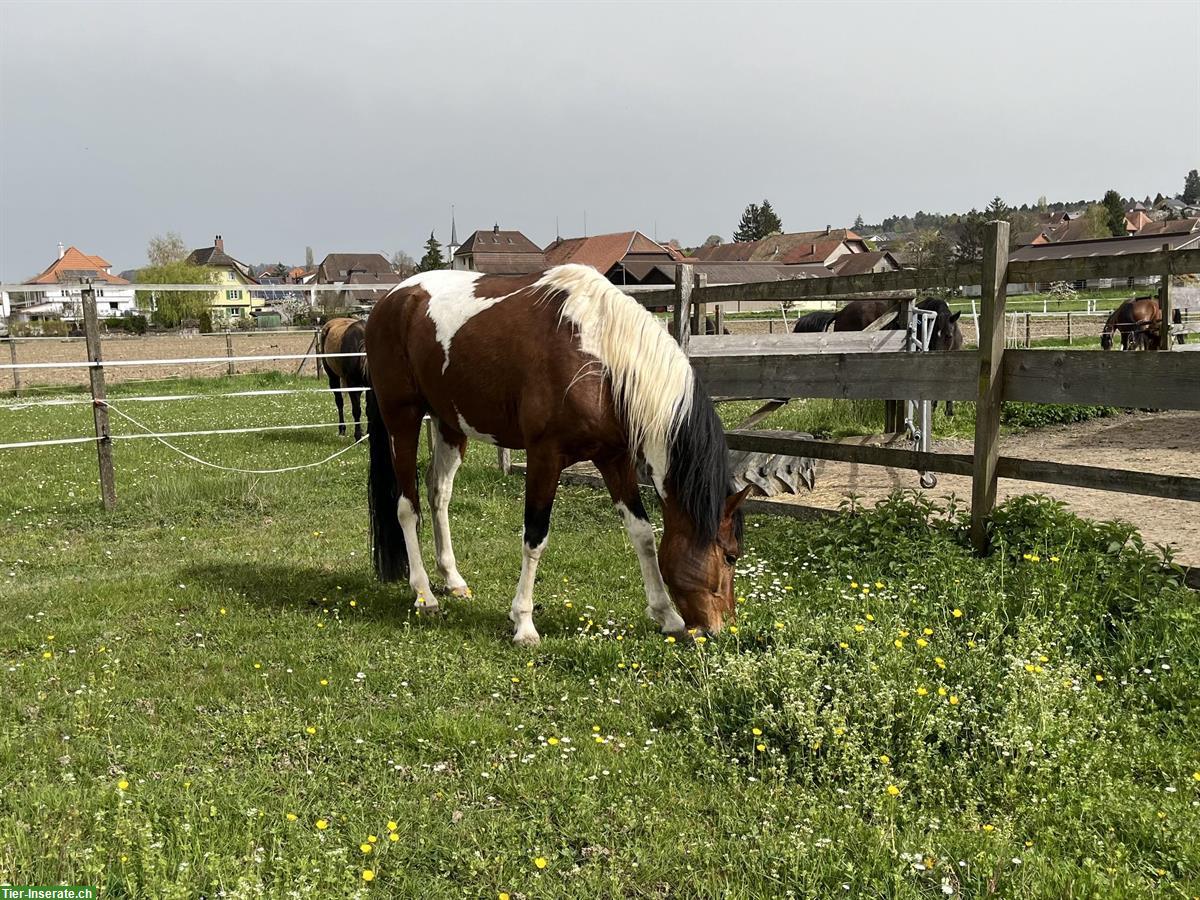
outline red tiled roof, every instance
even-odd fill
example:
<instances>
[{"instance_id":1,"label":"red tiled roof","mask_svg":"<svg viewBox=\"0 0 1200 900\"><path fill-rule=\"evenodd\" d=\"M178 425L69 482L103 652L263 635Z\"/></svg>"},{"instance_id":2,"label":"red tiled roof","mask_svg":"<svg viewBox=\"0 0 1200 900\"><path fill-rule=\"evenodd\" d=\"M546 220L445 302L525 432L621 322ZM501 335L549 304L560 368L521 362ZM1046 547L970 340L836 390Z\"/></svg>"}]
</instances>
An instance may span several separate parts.
<instances>
[{"instance_id":1,"label":"red tiled roof","mask_svg":"<svg viewBox=\"0 0 1200 900\"><path fill-rule=\"evenodd\" d=\"M603 274L628 256L644 259L657 256L663 260L683 259L681 254L669 247L659 244L637 231L556 240L545 248L545 260L548 267L569 263L591 265Z\"/></svg>"},{"instance_id":2,"label":"red tiled roof","mask_svg":"<svg viewBox=\"0 0 1200 900\"><path fill-rule=\"evenodd\" d=\"M822 263L844 242L860 242L864 251L866 246L861 237L850 229L824 230L772 235L757 241L723 244L698 250L695 255L696 260L733 262L762 261L790 264Z\"/></svg>"},{"instance_id":3,"label":"red tiled roof","mask_svg":"<svg viewBox=\"0 0 1200 900\"><path fill-rule=\"evenodd\" d=\"M131 284L126 279L110 274L105 271L111 264L101 257L84 254L72 245L65 251L63 256L36 277L26 283L33 284L53 284L69 282L76 282L85 277L111 284Z\"/></svg>"}]
</instances>

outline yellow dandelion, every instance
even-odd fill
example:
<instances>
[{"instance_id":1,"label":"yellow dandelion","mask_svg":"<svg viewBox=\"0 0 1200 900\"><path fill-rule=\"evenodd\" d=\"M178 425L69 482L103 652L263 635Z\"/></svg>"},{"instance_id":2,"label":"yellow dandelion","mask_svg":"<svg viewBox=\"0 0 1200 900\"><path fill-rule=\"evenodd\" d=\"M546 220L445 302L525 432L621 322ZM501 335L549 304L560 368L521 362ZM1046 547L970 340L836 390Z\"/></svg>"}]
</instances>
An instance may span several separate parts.
<instances>
[{"instance_id":1,"label":"yellow dandelion","mask_svg":"<svg viewBox=\"0 0 1200 900\"><path fill-rule=\"evenodd\" d=\"M372 834L368 836L368 842L372 844L377 843L378 839L377 836Z\"/></svg>"},{"instance_id":2,"label":"yellow dandelion","mask_svg":"<svg viewBox=\"0 0 1200 900\"><path fill-rule=\"evenodd\" d=\"M519 683L521 679L518 677L514 676L510 679L513 684Z\"/></svg>"},{"instance_id":3,"label":"yellow dandelion","mask_svg":"<svg viewBox=\"0 0 1200 900\"><path fill-rule=\"evenodd\" d=\"M931 636L934 632L933 633L933 629L927 627L923 629L923 634L927 636Z\"/></svg>"},{"instance_id":4,"label":"yellow dandelion","mask_svg":"<svg viewBox=\"0 0 1200 900\"><path fill-rule=\"evenodd\" d=\"M865 617L867 621L871 622L875 621L875 617L871 613L867 613L866 612Z\"/></svg>"},{"instance_id":5,"label":"yellow dandelion","mask_svg":"<svg viewBox=\"0 0 1200 900\"><path fill-rule=\"evenodd\" d=\"M842 736L845 732L845 727L835 727L833 731L835 736Z\"/></svg>"},{"instance_id":6,"label":"yellow dandelion","mask_svg":"<svg viewBox=\"0 0 1200 900\"><path fill-rule=\"evenodd\" d=\"M939 657L935 657L934 661L936 666L941 669L946 669L946 664L943 658Z\"/></svg>"},{"instance_id":7,"label":"yellow dandelion","mask_svg":"<svg viewBox=\"0 0 1200 900\"><path fill-rule=\"evenodd\" d=\"M316 820L315 824L316 830L326 830L329 825L328 821L322 818Z\"/></svg>"},{"instance_id":8,"label":"yellow dandelion","mask_svg":"<svg viewBox=\"0 0 1200 900\"><path fill-rule=\"evenodd\" d=\"M952 612L952 616L955 618L961 618L963 615L962 609L956 608Z\"/></svg>"},{"instance_id":9,"label":"yellow dandelion","mask_svg":"<svg viewBox=\"0 0 1200 900\"><path fill-rule=\"evenodd\" d=\"M737 598L737 603L742 604L746 603L746 599L744 596L740 596L738 597Z\"/></svg>"},{"instance_id":10,"label":"yellow dandelion","mask_svg":"<svg viewBox=\"0 0 1200 900\"><path fill-rule=\"evenodd\" d=\"M899 639L895 639L893 643L895 648L899 649L903 649L903 641Z\"/></svg>"},{"instance_id":11,"label":"yellow dandelion","mask_svg":"<svg viewBox=\"0 0 1200 900\"><path fill-rule=\"evenodd\" d=\"M982 826L982 830L987 831L985 832L990 832L994 830L994 825L987 823Z\"/></svg>"},{"instance_id":12,"label":"yellow dandelion","mask_svg":"<svg viewBox=\"0 0 1200 900\"><path fill-rule=\"evenodd\" d=\"M883 765L889 765L891 760L889 756L885 754L881 754L879 757L879 762Z\"/></svg>"},{"instance_id":13,"label":"yellow dandelion","mask_svg":"<svg viewBox=\"0 0 1200 900\"><path fill-rule=\"evenodd\" d=\"M118 789L122 791L126 791L130 786L128 781L122 778L117 785Z\"/></svg>"},{"instance_id":14,"label":"yellow dandelion","mask_svg":"<svg viewBox=\"0 0 1200 900\"><path fill-rule=\"evenodd\" d=\"M352 607L356 607L357 605L357 601L355 600L351 600L348 604Z\"/></svg>"},{"instance_id":15,"label":"yellow dandelion","mask_svg":"<svg viewBox=\"0 0 1200 900\"><path fill-rule=\"evenodd\" d=\"M227 614L226 608L222 607L221 607L219 611L219 614L223 616Z\"/></svg>"},{"instance_id":16,"label":"yellow dandelion","mask_svg":"<svg viewBox=\"0 0 1200 900\"><path fill-rule=\"evenodd\" d=\"M956 705L959 703L959 699L957 695L951 695L949 698L949 703L952 705Z\"/></svg>"},{"instance_id":17,"label":"yellow dandelion","mask_svg":"<svg viewBox=\"0 0 1200 900\"><path fill-rule=\"evenodd\" d=\"M737 626L731 625L728 630L732 634L737 634L739 630Z\"/></svg>"},{"instance_id":18,"label":"yellow dandelion","mask_svg":"<svg viewBox=\"0 0 1200 900\"><path fill-rule=\"evenodd\" d=\"M854 631L860 633L865 631L865 626L860 623L854 625Z\"/></svg>"},{"instance_id":19,"label":"yellow dandelion","mask_svg":"<svg viewBox=\"0 0 1200 900\"><path fill-rule=\"evenodd\" d=\"M45 659L51 659L53 655L52 652L47 650L43 652L42 657Z\"/></svg>"},{"instance_id":20,"label":"yellow dandelion","mask_svg":"<svg viewBox=\"0 0 1200 900\"><path fill-rule=\"evenodd\" d=\"M1099 683L1104 681L1104 676L1101 674L1097 673L1095 676L1095 680L1098 684Z\"/></svg>"},{"instance_id":21,"label":"yellow dandelion","mask_svg":"<svg viewBox=\"0 0 1200 900\"><path fill-rule=\"evenodd\" d=\"M1050 558L1051 563L1052 562L1056 562L1056 563L1060 561L1059 557L1053 554Z\"/></svg>"},{"instance_id":22,"label":"yellow dandelion","mask_svg":"<svg viewBox=\"0 0 1200 900\"><path fill-rule=\"evenodd\" d=\"M874 586L878 589L881 589L885 587L884 583L880 581L876 581Z\"/></svg>"},{"instance_id":23,"label":"yellow dandelion","mask_svg":"<svg viewBox=\"0 0 1200 900\"><path fill-rule=\"evenodd\" d=\"M1044 663L1049 662L1049 658L1048 657L1044 655L1040 655L1039 658L1039 662Z\"/></svg>"},{"instance_id":24,"label":"yellow dandelion","mask_svg":"<svg viewBox=\"0 0 1200 900\"><path fill-rule=\"evenodd\" d=\"M1030 560L1035 563L1040 561L1040 556L1036 553L1030 555Z\"/></svg>"},{"instance_id":25,"label":"yellow dandelion","mask_svg":"<svg viewBox=\"0 0 1200 900\"><path fill-rule=\"evenodd\" d=\"M839 648L844 649L848 649L849 645L847 642L839 642Z\"/></svg>"},{"instance_id":26,"label":"yellow dandelion","mask_svg":"<svg viewBox=\"0 0 1200 900\"><path fill-rule=\"evenodd\" d=\"M506 892L498 892L498 900L510 900L510 895Z\"/></svg>"},{"instance_id":27,"label":"yellow dandelion","mask_svg":"<svg viewBox=\"0 0 1200 900\"><path fill-rule=\"evenodd\" d=\"M1200 771L1195 771L1192 776L1195 781L1200 782Z\"/></svg>"},{"instance_id":28,"label":"yellow dandelion","mask_svg":"<svg viewBox=\"0 0 1200 900\"><path fill-rule=\"evenodd\" d=\"M1033 673L1035 670L1035 666L1032 664L1024 664L1024 668L1026 672Z\"/></svg>"},{"instance_id":29,"label":"yellow dandelion","mask_svg":"<svg viewBox=\"0 0 1200 900\"><path fill-rule=\"evenodd\" d=\"M700 635L695 638L696 643L701 644L706 643L707 639L704 635Z\"/></svg>"},{"instance_id":30,"label":"yellow dandelion","mask_svg":"<svg viewBox=\"0 0 1200 900\"><path fill-rule=\"evenodd\" d=\"M909 631L905 630L901 630L900 632L899 630L899 637L902 638L907 638L909 635Z\"/></svg>"},{"instance_id":31,"label":"yellow dandelion","mask_svg":"<svg viewBox=\"0 0 1200 900\"><path fill-rule=\"evenodd\" d=\"M944 698L947 694L947 689L943 686L939 686L937 690L937 695Z\"/></svg>"},{"instance_id":32,"label":"yellow dandelion","mask_svg":"<svg viewBox=\"0 0 1200 900\"><path fill-rule=\"evenodd\" d=\"M776 622L775 624L775 628L779 630L783 630L785 626L783 622Z\"/></svg>"},{"instance_id":33,"label":"yellow dandelion","mask_svg":"<svg viewBox=\"0 0 1200 900\"><path fill-rule=\"evenodd\" d=\"M760 752L764 752L766 749L766 745L763 743L758 743L755 748Z\"/></svg>"},{"instance_id":34,"label":"yellow dandelion","mask_svg":"<svg viewBox=\"0 0 1200 900\"><path fill-rule=\"evenodd\" d=\"M538 856L533 861L535 866L539 869L544 869L548 866L548 862L545 857Z\"/></svg>"},{"instance_id":35,"label":"yellow dandelion","mask_svg":"<svg viewBox=\"0 0 1200 900\"><path fill-rule=\"evenodd\" d=\"M260 669L262 668L262 664L260 662L255 662L252 666L256 669Z\"/></svg>"},{"instance_id":36,"label":"yellow dandelion","mask_svg":"<svg viewBox=\"0 0 1200 900\"><path fill-rule=\"evenodd\" d=\"M888 794L893 797L898 796L901 792L900 788L893 784L889 784L886 789Z\"/></svg>"},{"instance_id":37,"label":"yellow dandelion","mask_svg":"<svg viewBox=\"0 0 1200 900\"><path fill-rule=\"evenodd\" d=\"M374 871L370 869L366 869L362 871L361 876L362 880L368 882L372 881L374 879L375 875Z\"/></svg>"},{"instance_id":38,"label":"yellow dandelion","mask_svg":"<svg viewBox=\"0 0 1200 900\"><path fill-rule=\"evenodd\" d=\"M327 679L322 678L319 682L321 686L328 686L329 682L328 679Z\"/></svg>"},{"instance_id":39,"label":"yellow dandelion","mask_svg":"<svg viewBox=\"0 0 1200 900\"><path fill-rule=\"evenodd\" d=\"M1031 554L1027 553L1026 553L1022 555L1022 558L1027 561L1031 560Z\"/></svg>"},{"instance_id":40,"label":"yellow dandelion","mask_svg":"<svg viewBox=\"0 0 1200 900\"><path fill-rule=\"evenodd\" d=\"M859 586L857 582L853 581L851 581L850 586L853 589L858 589Z\"/></svg>"},{"instance_id":41,"label":"yellow dandelion","mask_svg":"<svg viewBox=\"0 0 1200 900\"><path fill-rule=\"evenodd\" d=\"M396 832L391 832L388 836L389 841L394 842L399 842L399 836Z\"/></svg>"},{"instance_id":42,"label":"yellow dandelion","mask_svg":"<svg viewBox=\"0 0 1200 900\"><path fill-rule=\"evenodd\" d=\"M666 643L671 644L672 644L676 643L676 639L672 636L668 636L666 639Z\"/></svg>"},{"instance_id":43,"label":"yellow dandelion","mask_svg":"<svg viewBox=\"0 0 1200 900\"><path fill-rule=\"evenodd\" d=\"M546 742L551 746L557 746L560 742L557 737L550 737Z\"/></svg>"},{"instance_id":44,"label":"yellow dandelion","mask_svg":"<svg viewBox=\"0 0 1200 900\"><path fill-rule=\"evenodd\" d=\"M928 646L928 641L924 638L918 638L916 642L919 647L923 648Z\"/></svg>"},{"instance_id":45,"label":"yellow dandelion","mask_svg":"<svg viewBox=\"0 0 1200 900\"><path fill-rule=\"evenodd\" d=\"M293 822L298 820L298 816L296 814L288 812L286 815L287 820Z\"/></svg>"},{"instance_id":46,"label":"yellow dandelion","mask_svg":"<svg viewBox=\"0 0 1200 900\"><path fill-rule=\"evenodd\" d=\"M751 729L753 736L761 736L763 732L759 727L755 727Z\"/></svg>"},{"instance_id":47,"label":"yellow dandelion","mask_svg":"<svg viewBox=\"0 0 1200 900\"><path fill-rule=\"evenodd\" d=\"M373 850L373 846L369 843L361 843L360 846L360 851L364 854L370 854Z\"/></svg>"},{"instance_id":48,"label":"yellow dandelion","mask_svg":"<svg viewBox=\"0 0 1200 900\"><path fill-rule=\"evenodd\" d=\"M972 640L968 640L967 643L968 648L974 649L976 646L976 642Z\"/></svg>"},{"instance_id":49,"label":"yellow dandelion","mask_svg":"<svg viewBox=\"0 0 1200 900\"><path fill-rule=\"evenodd\" d=\"M922 685L917 687L916 692L918 696L925 696L929 693L926 687Z\"/></svg>"}]
</instances>

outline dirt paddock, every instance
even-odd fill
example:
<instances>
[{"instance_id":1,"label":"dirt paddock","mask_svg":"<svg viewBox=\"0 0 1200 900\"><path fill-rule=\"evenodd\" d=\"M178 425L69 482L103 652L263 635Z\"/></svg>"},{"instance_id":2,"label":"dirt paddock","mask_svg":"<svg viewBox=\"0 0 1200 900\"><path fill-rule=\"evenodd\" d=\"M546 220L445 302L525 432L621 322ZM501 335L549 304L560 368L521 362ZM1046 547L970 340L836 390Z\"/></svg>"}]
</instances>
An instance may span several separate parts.
<instances>
[{"instance_id":1,"label":"dirt paddock","mask_svg":"<svg viewBox=\"0 0 1200 900\"><path fill-rule=\"evenodd\" d=\"M1132 413L1002 437L1000 452L1006 456L1090 465L1122 470L1195 476L1200 458L1200 411L1175 411L1156 413ZM1077 514L1093 520L1121 519L1136 525L1147 542L1174 545L1180 563L1200 567L1200 504L1189 502L1000 478L998 500L1021 494L1041 493L1063 501ZM818 460L815 490L786 498L792 502L833 509L851 493L869 504L898 489L919 488L917 473L906 470ZM939 475L937 486L926 494L943 500L954 494L964 507L969 507L972 480L967 476ZM972 443L965 440L943 440L934 443L934 451L972 453Z\"/></svg>"}]
</instances>

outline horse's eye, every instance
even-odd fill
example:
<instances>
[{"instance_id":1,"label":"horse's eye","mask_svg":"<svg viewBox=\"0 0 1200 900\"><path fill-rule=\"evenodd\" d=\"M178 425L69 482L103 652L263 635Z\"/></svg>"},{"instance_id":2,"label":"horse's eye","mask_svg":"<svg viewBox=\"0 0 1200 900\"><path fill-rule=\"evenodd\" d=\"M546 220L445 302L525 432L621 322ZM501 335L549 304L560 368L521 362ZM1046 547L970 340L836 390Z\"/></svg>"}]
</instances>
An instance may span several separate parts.
<instances>
[{"instance_id":1,"label":"horse's eye","mask_svg":"<svg viewBox=\"0 0 1200 900\"><path fill-rule=\"evenodd\" d=\"M734 566L737 560L737 557L731 554L725 554L725 560L728 566Z\"/></svg>"}]
</instances>

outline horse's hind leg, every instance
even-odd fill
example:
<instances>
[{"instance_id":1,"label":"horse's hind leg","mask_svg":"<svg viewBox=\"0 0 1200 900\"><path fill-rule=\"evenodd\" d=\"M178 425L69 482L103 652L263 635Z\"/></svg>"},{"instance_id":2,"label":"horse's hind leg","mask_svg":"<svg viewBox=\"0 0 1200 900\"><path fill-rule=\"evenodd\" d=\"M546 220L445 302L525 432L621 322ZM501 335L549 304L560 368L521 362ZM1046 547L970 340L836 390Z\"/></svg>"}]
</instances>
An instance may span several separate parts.
<instances>
[{"instance_id":1,"label":"horse's hind leg","mask_svg":"<svg viewBox=\"0 0 1200 900\"><path fill-rule=\"evenodd\" d=\"M352 413L355 425L354 432L354 439L356 442L362 440L361 410L362 394L360 390L353 390L349 395Z\"/></svg>"},{"instance_id":2,"label":"horse's hind leg","mask_svg":"<svg viewBox=\"0 0 1200 900\"><path fill-rule=\"evenodd\" d=\"M441 426L435 420L433 430L433 446L432 463L427 474L427 483L430 505L433 516L433 528L438 572L450 592L457 596L471 596L467 584L458 571L452 545L448 513L448 508L452 495L454 479L466 450L466 437L458 434L445 435Z\"/></svg>"},{"instance_id":3,"label":"horse's hind leg","mask_svg":"<svg viewBox=\"0 0 1200 900\"><path fill-rule=\"evenodd\" d=\"M343 395L340 391L341 385L341 380L327 365L326 370L331 391L338 413L338 434L344 436L346 432L344 414L344 399Z\"/></svg>"},{"instance_id":4,"label":"horse's hind leg","mask_svg":"<svg viewBox=\"0 0 1200 900\"><path fill-rule=\"evenodd\" d=\"M397 515L403 533L409 568L409 582L416 596L415 605L419 611L436 612L438 607L422 560L419 543L419 527L420 503L417 478L417 450L423 414L419 406L407 405L385 411L385 420L392 439L392 455L400 496L397 503Z\"/></svg>"},{"instance_id":5,"label":"horse's hind leg","mask_svg":"<svg viewBox=\"0 0 1200 900\"><path fill-rule=\"evenodd\" d=\"M627 456L616 460L596 463L604 479L614 503L623 518L630 539L638 556L647 599L647 615L660 626L665 633L680 633L686 630L684 622L671 601L661 574L657 558L654 531L640 496L634 464Z\"/></svg>"},{"instance_id":6,"label":"horse's hind leg","mask_svg":"<svg viewBox=\"0 0 1200 900\"><path fill-rule=\"evenodd\" d=\"M523 553L521 574L510 612L510 619L515 627L513 640L517 645L532 646L540 643L540 637L533 623L533 589L538 563L547 543L551 511L562 466L556 448L528 448L527 457Z\"/></svg>"}]
</instances>

